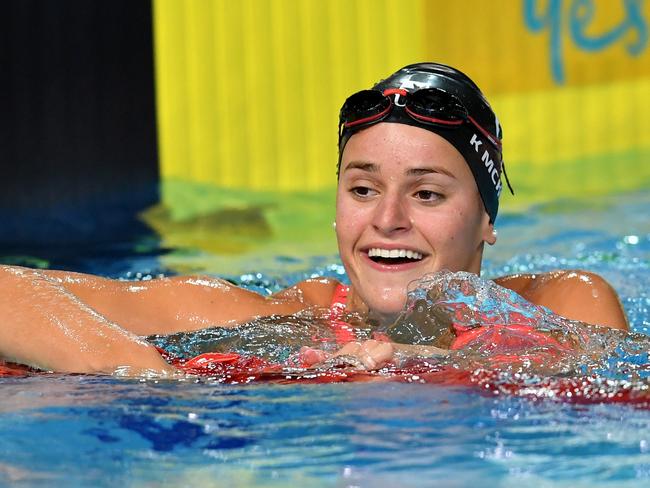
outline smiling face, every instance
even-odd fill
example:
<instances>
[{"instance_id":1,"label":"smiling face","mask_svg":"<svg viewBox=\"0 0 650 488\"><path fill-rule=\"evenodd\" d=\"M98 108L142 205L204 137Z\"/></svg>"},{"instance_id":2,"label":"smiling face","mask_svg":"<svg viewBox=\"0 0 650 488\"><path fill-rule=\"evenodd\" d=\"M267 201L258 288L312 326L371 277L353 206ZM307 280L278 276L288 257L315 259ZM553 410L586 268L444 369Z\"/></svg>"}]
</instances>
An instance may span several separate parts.
<instances>
[{"instance_id":1,"label":"smiling face","mask_svg":"<svg viewBox=\"0 0 650 488\"><path fill-rule=\"evenodd\" d=\"M351 306L360 309L367 308L382 319L391 320L400 312L405 302L408 283L426 274L444 269L479 273L484 242L495 243L494 235L470 169L460 153L442 137L421 128L392 123L379 123L354 134L345 147L342 157L337 195L337 237L340 255L352 284Z\"/></svg>"}]
</instances>

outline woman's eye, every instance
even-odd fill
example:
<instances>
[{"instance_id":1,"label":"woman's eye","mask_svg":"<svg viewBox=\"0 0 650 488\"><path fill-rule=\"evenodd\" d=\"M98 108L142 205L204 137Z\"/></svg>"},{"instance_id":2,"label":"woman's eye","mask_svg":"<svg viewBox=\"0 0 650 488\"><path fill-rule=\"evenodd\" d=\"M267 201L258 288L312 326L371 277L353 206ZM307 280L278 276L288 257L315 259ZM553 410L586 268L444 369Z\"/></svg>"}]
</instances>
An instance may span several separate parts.
<instances>
[{"instance_id":1,"label":"woman's eye","mask_svg":"<svg viewBox=\"0 0 650 488\"><path fill-rule=\"evenodd\" d=\"M374 190L370 188L361 186L358 186L351 189L351 192L356 196L362 197L366 197L370 196L374 194Z\"/></svg>"},{"instance_id":2,"label":"woman's eye","mask_svg":"<svg viewBox=\"0 0 650 488\"><path fill-rule=\"evenodd\" d=\"M440 194L430 190L421 190L417 192L416 191L415 195L417 199L424 201L434 201L442 197Z\"/></svg>"}]
</instances>

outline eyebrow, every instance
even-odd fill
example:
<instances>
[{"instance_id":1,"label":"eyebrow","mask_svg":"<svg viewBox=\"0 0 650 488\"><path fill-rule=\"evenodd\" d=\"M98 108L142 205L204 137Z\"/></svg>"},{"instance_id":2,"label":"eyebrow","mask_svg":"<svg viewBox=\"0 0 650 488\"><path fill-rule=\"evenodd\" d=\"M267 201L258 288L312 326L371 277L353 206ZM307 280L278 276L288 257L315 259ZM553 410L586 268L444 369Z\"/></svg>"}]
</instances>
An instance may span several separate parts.
<instances>
[{"instance_id":1,"label":"eyebrow","mask_svg":"<svg viewBox=\"0 0 650 488\"><path fill-rule=\"evenodd\" d=\"M415 168L409 168L406 172L406 176L423 176L429 174L441 174L455 179L457 177L444 168L438 167L417 167Z\"/></svg>"},{"instance_id":2,"label":"eyebrow","mask_svg":"<svg viewBox=\"0 0 650 488\"><path fill-rule=\"evenodd\" d=\"M416 177L431 174L441 174L455 179L457 177L447 170L447 169L435 166L429 166L425 167L418 167L408 168L405 173L408 176L412 176ZM349 170L356 169L372 173L380 173L380 166L374 163L365 161L353 161L348 164L344 170L345 173Z\"/></svg>"},{"instance_id":3,"label":"eyebrow","mask_svg":"<svg viewBox=\"0 0 650 488\"><path fill-rule=\"evenodd\" d=\"M357 169L373 173L379 173L379 166L374 163L363 161L352 161L345 167L344 172L353 169Z\"/></svg>"}]
</instances>

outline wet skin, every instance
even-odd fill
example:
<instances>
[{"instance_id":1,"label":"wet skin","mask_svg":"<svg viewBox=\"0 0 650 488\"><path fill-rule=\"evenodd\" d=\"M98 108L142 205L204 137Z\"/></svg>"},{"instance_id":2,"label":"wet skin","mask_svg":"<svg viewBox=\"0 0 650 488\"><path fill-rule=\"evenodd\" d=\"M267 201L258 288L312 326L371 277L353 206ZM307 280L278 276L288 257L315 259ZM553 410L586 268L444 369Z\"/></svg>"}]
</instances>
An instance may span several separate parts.
<instances>
[{"instance_id":1,"label":"wet skin","mask_svg":"<svg viewBox=\"0 0 650 488\"><path fill-rule=\"evenodd\" d=\"M370 310L382 322L391 322L404 306L408 284L428 273L442 270L480 272L484 243L493 244L496 239L469 167L458 151L442 137L423 129L402 124L380 123L357 133L350 138L343 152L336 204L336 230L340 255L352 285L351 307L364 311ZM422 259L380 259L368 254L376 254L376 249L413 251Z\"/></svg>"},{"instance_id":2,"label":"wet skin","mask_svg":"<svg viewBox=\"0 0 650 488\"><path fill-rule=\"evenodd\" d=\"M351 136L343 153L337 199L337 237L341 257L352 285L347 309L364 313L380 322L391 323L403 307L409 283L438 270L480 272L484 243L493 244L497 241L468 165L459 153L442 138L424 129L398 124L379 123ZM330 279L307 280L268 298L215 278L176 277L133 283L74 273L0 266L0 310L5 316L0 332L0 358L58 371L77 372L111 372L127 364L132 375L148 370L171 375L175 370L165 363L156 350L137 336L195 330L211 326L230 327L262 316L287 315L309 310L327 314L337 282ZM571 270L535 275L520 275L494 279L497 284L514 290L528 300L571 319L623 329L629 329L615 290L597 274ZM340 354L358 356L366 367L376 367L392 356L396 346L370 342L364 345L344 346ZM319 351L310 351L315 360L323 359ZM391 251L402 253L402 257L390 258ZM406 352L420 354L420 349Z\"/></svg>"}]
</instances>

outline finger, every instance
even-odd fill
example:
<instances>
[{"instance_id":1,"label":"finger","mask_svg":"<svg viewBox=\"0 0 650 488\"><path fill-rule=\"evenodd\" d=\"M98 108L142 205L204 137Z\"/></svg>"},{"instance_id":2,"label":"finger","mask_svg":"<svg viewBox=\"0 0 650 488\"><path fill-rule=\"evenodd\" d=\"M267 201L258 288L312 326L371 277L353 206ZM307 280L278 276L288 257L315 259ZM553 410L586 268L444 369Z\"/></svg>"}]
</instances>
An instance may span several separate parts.
<instances>
[{"instance_id":1,"label":"finger","mask_svg":"<svg viewBox=\"0 0 650 488\"><path fill-rule=\"evenodd\" d=\"M334 356L347 356L357 358L361 363L365 369L373 369L380 367L393 358L394 347L390 343L370 339L361 343L349 343L336 353Z\"/></svg>"},{"instance_id":2,"label":"finger","mask_svg":"<svg viewBox=\"0 0 650 488\"><path fill-rule=\"evenodd\" d=\"M394 348L392 344L384 341L379 341L372 339L362 342L364 343L354 342L348 343L330 357L330 359L334 359L338 357L344 357L357 360L364 369L375 369L382 366L394 358Z\"/></svg>"},{"instance_id":3,"label":"finger","mask_svg":"<svg viewBox=\"0 0 650 488\"><path fill-rule=\"evenodd\" d=\"M299 351L301 363L306 367L310 367L327 359L332 355L322 350L304 346Z\"/></svg>"},{"instance_id":4,"label":"finger","mask_svg":"<svg viewBox=\"0 0 650 488\"><path fill-rule=\"evenodd\" d=\"M361 343L357 342L349 342L340 349L333 354L333 356L340 356L344 355L349 356L356 356L359 351L361 347Z\"/></svg>"},{"instance_id":5,"label":"finger","mask_svg":"<svg viewBox=\"0 0 650 488\"><path fill-rule=\"evenodd\" d=\"M373 369L377 368L379 364L385 362L383 351L377 341L370 340L361 344L358 354L366 369Z\"/></svg>"},{"instance_id":6,"label":"finger","mask_svg":"<svg viewBox=\"0 0 650 488\"><path fill-rule=\"evenodd\" d=\"M367 364L367 368L376 368L384 365L393 359L394 353L394 348L392 344L388 342L378 341L368 341L363 344L361 348L365 353L365 361L362 357L362 361Z\"/></svg>"}]
</instances>

